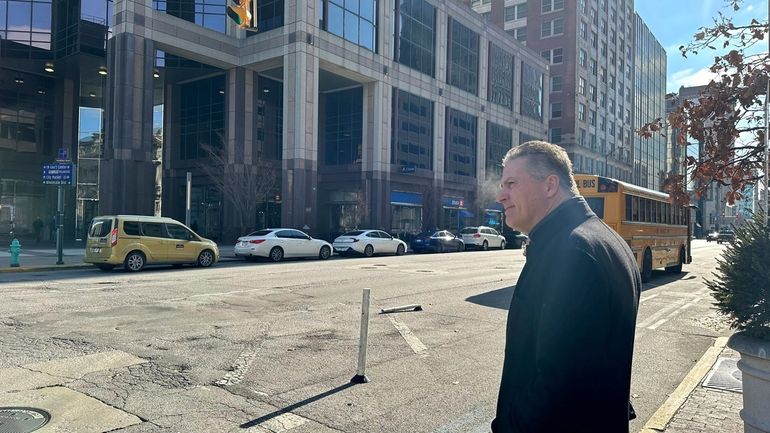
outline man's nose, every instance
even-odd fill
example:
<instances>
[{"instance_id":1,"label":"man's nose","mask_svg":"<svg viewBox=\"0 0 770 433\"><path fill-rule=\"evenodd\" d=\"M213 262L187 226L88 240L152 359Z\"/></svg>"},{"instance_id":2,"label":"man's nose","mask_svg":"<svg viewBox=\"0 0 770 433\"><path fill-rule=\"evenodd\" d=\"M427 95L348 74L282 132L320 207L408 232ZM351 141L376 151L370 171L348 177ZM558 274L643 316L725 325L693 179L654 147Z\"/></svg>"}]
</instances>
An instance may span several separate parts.
<instances>
[{"instance_id":1,"label":"man's nose","mask_svg":"<svg viewBox=\"0 0 770 433\"><path fill-rule=\"evenodd\" d=\"M496 202L501 203L505 200L505 197L501 188L496 194L495 198Z\"/></svg>"}]
</instances>

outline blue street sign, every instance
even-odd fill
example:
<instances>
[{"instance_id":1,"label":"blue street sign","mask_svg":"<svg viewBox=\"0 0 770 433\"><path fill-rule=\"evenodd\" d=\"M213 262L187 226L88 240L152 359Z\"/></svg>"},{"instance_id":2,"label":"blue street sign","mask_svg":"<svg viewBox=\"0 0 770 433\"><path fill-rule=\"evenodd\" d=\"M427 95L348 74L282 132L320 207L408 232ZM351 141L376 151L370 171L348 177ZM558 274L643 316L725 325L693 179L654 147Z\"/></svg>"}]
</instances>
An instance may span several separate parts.
<instances>
[{"instance_id":1,"label":"blue street sign","mask_svg":"<svg viewBox=\"0 0 770 433\"><path fill-rule=\"evenodd\" d=\"M68 154L68 150L65 148L59 148L58 150L56 162L69 162L70 160Z\"/></svg>"},{"instance_id":2,"label":"blue street sign","mask_svg":"<svg viewBox=\"0 0 770 433\"><path fill-rule=\"evenodd\" d=\"M73 176L73 164L71 163L55 163L43 165L42 172L42 179L44 184L51 185L71 185Z\"/></svg>"}]
</instances>

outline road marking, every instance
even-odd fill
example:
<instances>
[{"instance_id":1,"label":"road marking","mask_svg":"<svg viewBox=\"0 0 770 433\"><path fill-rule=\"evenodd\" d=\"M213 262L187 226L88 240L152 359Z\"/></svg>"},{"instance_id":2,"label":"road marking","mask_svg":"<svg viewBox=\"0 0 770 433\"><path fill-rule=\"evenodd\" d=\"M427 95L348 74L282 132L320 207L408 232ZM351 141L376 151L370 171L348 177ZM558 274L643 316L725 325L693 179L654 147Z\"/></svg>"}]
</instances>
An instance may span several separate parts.
<instances>
[{"instance_id":1,"label":"road marking","mask_svg":"<svg viewBox=\"0 0 770 433\"><path fill-rule=\"evenodd\" d=\"M427 347L420 341L404 323L399 321L394 315L389 316L391 322L414 352L422 357L428 357Z\"/></svg>"},{"instance_id":2,"label":"road marking","mask_svg":"<svg viewBox=\"0 0 770 433\"><path fill-rule=\"evenodd\" d=\"M221 379L214 383L218 385L225 386L233 385L241 382L245 374L256 356L256 351L250 350L243 350L233 364L233 370L229 372Z\"/></svg>"},{"instance_id":3,"label":"road marking","mask_svg":"<svg viewBox=\"0 0 770 433\"><path fill-rule=\"evenodd\" d=\"M654 294L643 298L641 298L639 302L640 304L652 299L653 299L660 295L658 294Z\"/></svg>"},{"instance_id":4,"label":"road marking","mask_svg":"<svg viewBox=\"0 0 770 433\"><path fill-rule=\"evenodd\" d=\"M665 430L670 421L695 388L709 371L724 348L728 339L727 337L719 337L714 341L714 346L710 347L685 377L676 389L663 404L646 423L639 433L659 433Z\"/></svg>"},{"instance_id":5,"label":"road marking","mask_svg":"<svg viewBox=\"0 0 770 433\"><path fill-rule=\"evenodd\" d=\"M645 328L649 326L657 321L663 316L672 310L680 307L687 303L688 299L683 298L662 308L662 309L653 314L643 321L637 324L637 328Z\"/></svg>"},{"instance_id":6,"label":"road marking","mask_svg":"<svg viewBox=\"0 0 770 433\"><path fill-rule=\"evenodd\" d=\"M660 320L652 325L646 328L652 330L659 328L658 327L666 322L672 318L676 315L690 307L698 303L701 299L699 296L688 303L680 307L672 312L666 317Z\"/></svg>"},{"instance_id":7,"label":"road marking","mask_svg":"<svg viewBox=\"0 0 770 433\"><path fill-rule=\"evenodd\" d=\"M308 422L308 419L290 412L287 412L263 422L255 426L257 431L268 433L281 433L300 426Z\"/></svg>"}]
</instances>

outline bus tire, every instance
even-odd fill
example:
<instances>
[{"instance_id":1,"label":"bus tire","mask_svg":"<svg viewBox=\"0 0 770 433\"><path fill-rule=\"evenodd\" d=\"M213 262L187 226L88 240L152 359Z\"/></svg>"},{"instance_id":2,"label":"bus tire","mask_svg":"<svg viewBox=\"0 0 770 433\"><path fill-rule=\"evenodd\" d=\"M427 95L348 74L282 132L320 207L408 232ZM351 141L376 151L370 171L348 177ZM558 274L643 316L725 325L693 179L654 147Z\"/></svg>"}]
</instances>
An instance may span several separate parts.
<instances>
[{"instance_id":1,"label":"bus tire","mask_svg":"<svg viewBox=\"0 0 770 433\"><path fill-rule=\"evenodd\" d=\"M652 256L650 248L646 248L643 255L643 259L641 273L641 279L644 284L650 281L652 274Z\"/></svg>"},{"instance_id":2,"label":"bus tire","mask_svg":"<svg viewBox=\"0 0 770 433\"><path fill-rule=\"evenodd\" d=\"M671 266L669 266L665 268L666 272L670 273L674 273L677 274L682 272L682 267L685 260L685 251L684 247L681 247L680 249L678 262L677 265Z\"/></svg>"}]
</instances>

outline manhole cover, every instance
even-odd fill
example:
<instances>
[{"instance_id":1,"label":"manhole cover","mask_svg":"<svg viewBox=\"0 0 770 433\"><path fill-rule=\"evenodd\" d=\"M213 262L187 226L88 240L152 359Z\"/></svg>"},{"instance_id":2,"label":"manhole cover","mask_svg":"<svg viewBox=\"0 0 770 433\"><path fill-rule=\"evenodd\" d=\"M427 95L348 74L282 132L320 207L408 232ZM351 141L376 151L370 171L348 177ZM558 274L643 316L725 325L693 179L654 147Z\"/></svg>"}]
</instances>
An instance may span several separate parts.
<instances>
[{"instance_id":1,"label":"manhole cover","mask_svg":"<svg viewBox=\"0 0 770 433\"><path fill-rule=\"evenodd\" d=\"M742 392L742 376L740 371L737 366L737 360L729 358L720 358L709 373L704 381L703 386L706 387L730 391L737 392Z\"/></svg>"},{"instance_id":2,"label":"manhole cover","mask_svg":"<svg viewBox=\"0 0 770 433\"><path fill-rule=\"evenodd\" d=\"M47 424L51 417L47 411L41 409L26 407L0 407L0 433L26 433L35 431Z\"/></svg>"}]
</instances>

